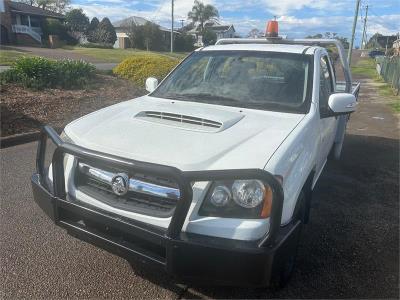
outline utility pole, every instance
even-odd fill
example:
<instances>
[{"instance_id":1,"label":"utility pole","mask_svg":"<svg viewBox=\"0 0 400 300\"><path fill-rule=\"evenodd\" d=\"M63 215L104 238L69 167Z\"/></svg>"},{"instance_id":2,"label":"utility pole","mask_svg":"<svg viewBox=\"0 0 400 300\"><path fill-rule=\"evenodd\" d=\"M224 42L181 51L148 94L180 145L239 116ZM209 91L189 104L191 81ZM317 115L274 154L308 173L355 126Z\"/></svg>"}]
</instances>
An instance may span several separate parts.
<instances>
[{"instance_id":1,"label":"utility pole","mask_svg":"<svg viewBox=\"0 0 400 300\"><path fill-rule=\"evenodd\" d=\"M366 39L367 39L366 33L366 29L368 13L368 5L366 5L366 11L364 21L364 25L363 32L362 36L361 49L365 49L365 44L367 43Z\"/></svg>"},{"instance_id":2,"label":"utility pole","mask_svg":"<svg viewBox=\"0 0 400 300\"><path fill-rule=\"evenodd\" d=\"M358 13L360 4L360 0L357 0L356 2L355 13L354 17L353 22L352 34L349 47L348 56L348 63L350 67L351 62L351 58L354 41L356 26L357 25Z\"/></svg>"},{"instance_id":3,"label":"utility pole","mask_svg":"<svg viewBox=\"0 0 400 300\"><path fill-rule=\"evenodd\" d=\"M174 50L174 0L171 0L171 50L171 54Z\"/></svg>"}]
</instances>

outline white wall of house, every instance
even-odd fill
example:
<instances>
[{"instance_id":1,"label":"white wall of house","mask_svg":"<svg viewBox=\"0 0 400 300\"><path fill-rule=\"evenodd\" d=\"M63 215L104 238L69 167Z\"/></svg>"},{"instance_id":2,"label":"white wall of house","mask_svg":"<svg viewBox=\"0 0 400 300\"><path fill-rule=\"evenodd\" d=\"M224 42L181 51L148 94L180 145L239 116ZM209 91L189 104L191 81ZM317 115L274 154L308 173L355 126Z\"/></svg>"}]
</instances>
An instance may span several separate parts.
<instances>
[{"instance_id":1,"label":"white wall of house","mask_svg":"<svg viewBox=\"0 0 400 300\"><path fill-rule=\"evenodd\" d=\"M235 35L235 31L232 25L227 31L219 32L215 33L217 34L217 38L219 39L224 38L233 38Z\"/></svg>"}]
</instances>

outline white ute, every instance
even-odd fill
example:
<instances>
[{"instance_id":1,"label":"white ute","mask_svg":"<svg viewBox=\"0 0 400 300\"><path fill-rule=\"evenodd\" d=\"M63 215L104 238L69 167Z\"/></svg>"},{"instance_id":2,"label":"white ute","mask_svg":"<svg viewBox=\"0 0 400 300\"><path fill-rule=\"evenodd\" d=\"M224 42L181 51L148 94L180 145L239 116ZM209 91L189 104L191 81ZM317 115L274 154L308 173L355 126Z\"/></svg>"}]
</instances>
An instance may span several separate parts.
<instances>
[{"instance_id":1,"label":"white ute","mask_svg":"<svg viewBox=\"0 0 400 300\"><path fill-rule=\"evenodd\" d=\"M301 226L308 221L312 191L329 157L340 158L348 115L356 109L359 84L353 84L343 48L339 42L332 40L290 40L273 38L269 39L222 39L214 45L196 50L185 59L159 84L156 78L146 79L148 95L105 108L78 119L66 126L60 138L51 127L44 127L38 149L37 170L32 179L35 202L59 225L70 234L132 261L156 265L180 280L219 285L264 286L274 283L284 284L292 273ZM335 70L327 50L328 46L337 48L345 82L337 82ZM52 141L56 146L50 167L46 166L46 140Z\"/></svg>"}]
</instances>

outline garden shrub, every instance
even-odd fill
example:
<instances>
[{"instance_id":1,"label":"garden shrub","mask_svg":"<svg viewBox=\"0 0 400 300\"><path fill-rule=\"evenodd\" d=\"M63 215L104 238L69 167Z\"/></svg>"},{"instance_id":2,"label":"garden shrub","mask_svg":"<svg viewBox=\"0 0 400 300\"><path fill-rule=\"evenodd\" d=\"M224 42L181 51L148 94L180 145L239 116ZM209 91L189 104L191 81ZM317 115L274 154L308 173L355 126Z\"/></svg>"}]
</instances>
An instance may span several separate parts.
<instances>
[{"instance_id":1,"label":"garden shrub","mask_svg":"<svg viewBox=\"0 0 400 300\"><path fill-rule=\"evenodd\" d=\"M25 87L34 89L55 88L64 88L64 89L80 87L84 86L95 74L95 67L91 64L81 61L66 60L54 61L41 57L23 57L16 60L9 70L0 73L0 81L3 83L9 83L11 82L21 84Z\"/></svg>"},{"instance_id":2,"label":"garden shrub","mask_svg":"<svg viewBox=\"0 0 400 300\"><path fill-rule=\"evenodd\" d=\"M139 54L128 58L124 60L117 66L112 71L119 76L133 81L138 85L143 86L147 77L156 77L159 81L163 79L180 61L176 59L161 55Z\"/></svg>"}]
</instances>

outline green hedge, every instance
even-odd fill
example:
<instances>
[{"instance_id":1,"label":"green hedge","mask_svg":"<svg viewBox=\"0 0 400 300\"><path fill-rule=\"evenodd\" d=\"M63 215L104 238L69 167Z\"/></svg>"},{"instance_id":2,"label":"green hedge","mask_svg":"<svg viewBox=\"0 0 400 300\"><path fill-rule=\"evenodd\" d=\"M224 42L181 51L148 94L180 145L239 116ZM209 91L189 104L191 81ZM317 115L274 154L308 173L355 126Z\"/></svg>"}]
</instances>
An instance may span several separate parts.
<instances>
[{"instance_id":1,"label":"green hedge","mask_svg":"<svg viewBox=\"0 0 400 300\"><path fill-rule=\"evenodd\" d=\"M55 88L61 88L66 89L83 87L86 84L95 76L95 67L91 64L81 61L68 60L54 61L41 57L23 57L16 60L9 70L0 73L0 81L3 83L16 83L21 84L25 87L34 89Z\"/></svg>"},{"instance_id":2,"label":"green hedge","mask_svg":"<svg viewBox=\"0 0 400 300\"><path fill-rule=\"evenodd\" d=\"M161 55L139 54L128 58L124 60L117 66L113 70L114 73L123 78L131 80L137 84L143 86L147 77L156 77L159 81L163 79L181 60Z\"/></svg>"}]
</instances>

